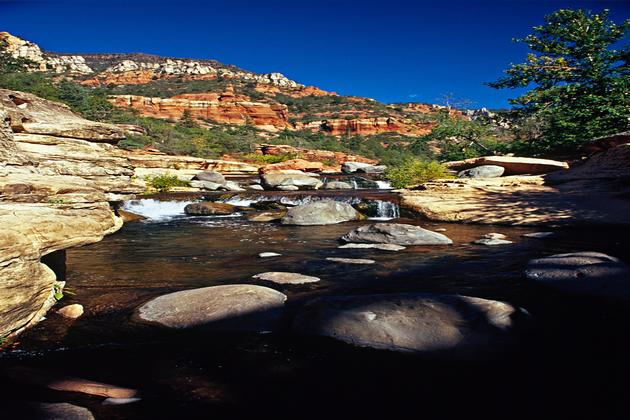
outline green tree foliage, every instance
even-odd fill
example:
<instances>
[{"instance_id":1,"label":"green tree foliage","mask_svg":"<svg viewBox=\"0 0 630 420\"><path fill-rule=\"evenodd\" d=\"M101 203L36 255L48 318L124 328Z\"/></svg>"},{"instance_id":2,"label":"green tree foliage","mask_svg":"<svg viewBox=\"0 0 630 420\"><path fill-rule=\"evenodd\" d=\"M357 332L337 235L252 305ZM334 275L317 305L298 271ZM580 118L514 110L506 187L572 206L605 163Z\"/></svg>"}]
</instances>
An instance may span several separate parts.
<instances>
[{"instance_id":1,"label":"green tree foliage","mask_svg":"<svg viewBox=\"0 0 630 420\"><path fill-rule=\"evenodd\" d=\"M184 128L198 128L199 126L193 117L189 109L185 109L177 124L181 127Z\"/></svg>"},{"instance_id":2,"label":"green tree foliage","mask_svg":"<svg viewBox=\"0 0 630 420\"><path fill-rule=\"evenodd\" d=\"M495 88L533 88L521 96L511 100L521 118L536 118L541 124L540 136L530 139L532 150L539 153L570 153L575 151L581 143L589 139L627 129L630 115L630 69L629 65L630 53L626 35L630 26L630 19L618 25L610 19L608 9L596 14L582 10L560 10L545 17L545 24L533 28L533 33L516 41L525 43L531 51L524 63L511 65L506 71L506 76L488 85Z\"/></svg>"},{"instance_id":3,"label":"green tree foliage","mask_svg":"<svg viewBox=\"0 0 630 420\"><path fill-rule=\"evenodd\" d=\"M189 187L191 182L178 179L176 175L162 174L161 175L147 176L145 179L149 187L156 190L161 193L167 192L171 190L176 187Z\"/></svg>"},{"instance_id":4,"label":"green tree foliage","mask_svg":"<svg viewBox=\"0 0 630 420\"><path fill-rule=\"evenodd\" d=\"M0 74L10 73L24 71L24 69L31 66L35 64L30 60L22 58L15 58L10 54L6 52L6 41L2 40L0 43Z\"/></svg>"},{"instance_id":5,"label":"green tree foliage","mask_svg":"<svg viewBox=\"0 0 630 420\"><path fill-rule=\"evenodd\" d=\"M394 166L388 168L386 175L394 188L404 188L424 183L439 178L449 178L451 176L447 168L443 165L436 161L427 161L419 159L408 159L398 165Z\"/></svg>"}]
</instances>

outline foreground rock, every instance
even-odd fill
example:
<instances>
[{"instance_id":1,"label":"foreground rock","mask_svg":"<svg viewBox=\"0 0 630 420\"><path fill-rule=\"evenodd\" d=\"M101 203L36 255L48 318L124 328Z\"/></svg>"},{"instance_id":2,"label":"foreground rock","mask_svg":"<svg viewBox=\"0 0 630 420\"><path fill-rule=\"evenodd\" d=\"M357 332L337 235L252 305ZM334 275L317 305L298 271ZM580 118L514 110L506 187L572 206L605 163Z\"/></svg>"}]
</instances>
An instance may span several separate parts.
<instances>
[{"instance_id":1,"label":"foreground rock","mask_svg":"<svg viewBox=\"0 0 630 420\"><path fill-rule=\"evenodd\" d=\"M297 206L289 209L284 217L282 218L281 223L285 225L324 225L333 224L360 219L360 214L350 204L331 200L323 200Z\"/></svg>"},{"instance_id":2,"label":"foreground rock","mask_svg":"<svg viewBox=\"0 0 630 420\"><path fill-rule=\"evenodd\" d=\"M211 182L216 184L223 185L226 183L226 179L221 173L214 171L204 171L196 174L194 178L195 180Z\"/></svg>"},{"instance_id":3,"label":"foreground rock","mask_svg":"<svg viewBox=\"0 0 630 420\"><path fill-rule=\"evenodd\" d=\"M543 174L555 171L570 168L566 162L557 161L546 159L522 157L498 156L486 156L482 157L444 163L450 169L460 171L480 166L488 165L499 166L505 169L504 175L521 175L525 174L534 175Z\"/></svg>"},{"instance_id":4,"label":"foreground rock","mask_svg":"<svg viewBox=\"0 0 630 420\"><path fill-rule=\"evenodd\" d=\"M365 259L347 258L329 257L325 259L328 261L341 263L348 264L367 265L376 263L374 262L376 261L369 259Z\"/></svg>"},{"instance_id":5,"label":"foreground rock","mask_svg":"<svg viewBox=\"0 0 630 420\"><path fill-rule=\"evenodd\" d=\"M156 323L169 328L182 329L201 327L214 330L231 331L254 331L258 332L274 330L281 315L286 296L270 288L254 285L237 284L231 285L214 286L177 292L158 297L148 302L139 308L137 315L141 320Z\"/></svg>"},{"instance_id":6,"label":"foreground rock","mask_svg":"<svg viewBox=\"0 0 630 420\"><path fill-rule=\"evenodd\" d=\"M311 190L320 188L323 184L318 178L304 174L296 173L268 173L261 175L261 179L264 189L280 189L283 187L290 187L303 190Z\"/></svg>"},{"instance_id":7,"label":"foreground rock","mask_svg":"<svg viewBox=\"0 0 630 420\"><path fill-rule=\"evenodd\" d=\"M506 303L472 297L453 295L423 294L393 294L391 295L371 295L328 297L320 298L307 303L298 314L293 325L295 330L301 333L330 337L353 345L378 349L406 352L436 352L453 351L474 353L492 350L507 339L515 325L515 320L522 311Z\"/></svg>"},{"instance_id":8,"label":"foreground rock","mask_svg":"<svg viewBox=\"0 0 630 420\"><path fill-rule=\"evenodd\" d=\"M288 284L292 285L312 283L318 282L321 280L317 277L304 275L298 273L286 272L265 272L267 273L262 273L252 276L252 278L259 280L267 281L279 284Z\"/></svg>"},{"instance_id":9,"label":"foreground rock","mask_svg":"<svg viewBox=\"0 0 630 420\"><path fill-rule=\"evenodd\" d=\"M616 258L602 253L594 252L578 252L576 253L558 254L543 258L531 260L528 265L525 273L529 279L565 292L606 298L614 300L630 300L630 267Z\"/></svg>"},{"instance_id":10,"label":"foreground rock","mask_svg":"<svg viewBox=\"0 0 630 420\"><path fill-rule=\"evenodd\" d=\"M490 165L484 165L461 171L456 175L460 178L493 178L502 176L505 170L502 166Z\"/></svg>"},{"instance_id":11,"label":"foreground rock","mask_svg":"<svg viewBox=\"0 0 630 420\"><path fill-rule=\"evenodd\" d=\"M10 410L15 412L15 414L26 419L49 420L94 420L95 418L91 412L86 408L67 403L27 403L20 407L12 407Z\"/></svg>"},{"instance_id":12,"label":"foreground rock","mask_svg":"<svg viewBox=\"0 0 630 420\"><path fill-rule=\"evenodd\" d=\"M185 206L184 211L187 215L194 215L198 216L213 215L229 215L234 213L236 208L232 205L224 203L210 202L201 202L199 203L195 203L189 204Z\"/></svg>"},{"instance_id":13,"label":"foreground rock","mask_svg":"<svg viewBox=\"0 0 630 420\"><path fill-rule=\"evenodd\" d=\"M449 245L453 242L446 236L417 226L405 224L387 223L379 223L362 226L341 237L341 240L346 242L363 243L389 244L402 245Z\"/></svg>"}]
</instances>

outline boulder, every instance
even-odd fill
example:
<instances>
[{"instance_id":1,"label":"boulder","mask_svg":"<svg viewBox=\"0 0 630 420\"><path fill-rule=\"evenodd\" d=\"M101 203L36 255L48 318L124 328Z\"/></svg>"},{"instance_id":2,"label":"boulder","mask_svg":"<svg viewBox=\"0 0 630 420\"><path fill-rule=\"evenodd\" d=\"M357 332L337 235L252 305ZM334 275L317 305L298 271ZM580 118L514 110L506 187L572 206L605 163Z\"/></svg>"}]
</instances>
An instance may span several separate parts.
<instances>
[{"instance_id":1,"label":"boulder","mask_svg":"<svg viewBox=\"0 0 630 420\"><path fill-rule=\"evenodd\" d=\"M342 165L342 172L347 173L353 173L358 171L359 169L364 168L373 167L373 165L366 163L350 161L351 162L344 162Z\"/></svg>"},{"instance_id":2,"label":"boulder","mask_svg":"<svg viewBox=\"0 0 630 420\"><path fill-rule=\"evenodd\" d=\"M194 180L190 182L190 187L206 190L214 191L218 190L224 186L224 184L221 184L209 181L204 181Z\"/></svg>"},{"instance_id":3,"label":"boulder","mask_svg":"<svg viewBox=\"0 0 630 420\"><path fill-rule=\"evenodd\" d=\"M291 272L265 272L252 276L252 278L259 280L267 281L279 284L288 284L292 285L312 283L318 282L321 280L317 277L309 276Z\"/></svg>"},{"instance_id":4,"label":"boulder","mask_svg":"<svg viewBox=\"0 0 630 420\"><path fill-rule=\"evenodd\" d=\"M356 172L368 174L383 174L387 170L387 166L385 165L373 165L375 166L369 165L371 166L364 166L357 168Z\"/></svg>"},{"instance_id":5,"label":"boulder","mask_svg":"<svg viewBox=\"0 0 630 420\"><path fill-rule=\"evenodd\" d=\"M324 189L336 190L343 189L353 189L352 185L348 183L340 181L333 181L329 182L324 185Z\"/></svg>"},{"instance_id":6,"label":"boulder","mask_svg":"<svg viewBox=\"0 0 630 420\"><path fill-rule=\"evenodd\" d=\"M444 235L414 225L390 223L379 223L375 224L365 225L355 229L342 237L341 240L346 242L388 244L403 245L451 245L453 241Z\"/></svg>"},{"instance_id":7,"label":"boulder","mask_svg":"<svg viewBox=\"0 0 630 420\"><path fill-rule=\"evenodd\" d=\"M600 297L615 300L622 300L626 301L630 299L630 266L611 256L597 252L579 252L573 253L559 254L532 260L528 264L525 273L528 279L556 289L563 292Z\"/></svg>"},{"instance_id":8,"label":"boulder","mask_svg":"<svg viewBox=\"0 0 630 420\"><path fill-rule=\"evenodd\" d=\"M209 215L229 215L235 213L235 206L228 204L224 203L212 202L200 202L186 205L183 211L188 215L200 216Z\"/></svg>"},{"instance_id":9,"label":"boulder","mask_svg":"<svg viewBox=\"0 0 630 420\"><path fill-rule=\"evenodd\" d=\"M289 209L280 222L284 225L324 225L333 224L360 219L360 214L350 204L331 200L322 200L303 204Z\"/></svg>"},{"instance_id":10,"label":"boulder","mask_svg":"<svg viewBox=\"0 0 630 420\"><path fill-rule=\"evenodd\" d=\"M17 406L11 407L8 414L15 411L15 415L25 419L50 420L94 420L95 418L91 412L86 408L67 403L27 403L19 404L18 402Z\"/></svg>"},{"instance_id":11,"label":"boulder","mask_svg":"<svg viewBox=\"0 0 630 420\"><path fill-rule=\"evenodd\" d=\"M230 285L213 286L196 289L181 291L157 297L146 303L138 309L137 314L140 320L159 324L166 327L177 329L184 329L202 327L214 330L229 331L268 331L275 328L282 312L286 296L279 292L269 288L255 285L236 284Z\"/></svg>"},{"instance_id":12,"label":"boulder","mask_svg":"<svg viewBox=\"0 0 630 420\"><path fill-rule=\"evenodd\" d=\"M257 184L249 184L251 185L247 185L244 187L246 190L259 191L264 191L264 189L261 185Z\"/></svg>"},{"instance_id":13,"label":"boulder","mask_svg":"<svg viewBox=\"0 0 630 420\"><path fill-rule=\"evenodd\" d=\"M58 310L57 309L57 313L63 316L63 317L72 319L76 319L83 315L84 311L84 309L82 305L78 304L72 304L64 307Z\"/></svg>"},{"instance_id":14,"label":"boulder","mask_svg":"<svg viewBox=\"0 0 630 420\"><path fill-rule=\"evenodd\" d=\"M224 189L228 191L237 192L242 192L246 191L246 189L241 187L237 182L233 181L226 181L222 187L222 189Z\"/></svg>"},{"instance_id":15,"label":"boulder","mask_svg":"<svg viewBox=\"0 0 630 420\"><path fill-rule=\"evenodd\" d=\"M453 351L474 353L492 350L509 338L519 316L524 314L521 310L507 303L466 296L414 293L400 294L323 297L307 303L299 312L294 320L293 327L298 333L324 336L357 346L403 352L440 352Z\"/></svg>"},{"instance_id":16,"label":"boulder","mask_svg":"<svg viewBox=\"0 0 630 420\"><path fill-rule=\"evenodd\" d=\"M279 187L295 187L298 189L312 190L321 187L322 183L317 177L313 177L305 174L268 173L261 175L261 179L264 189L282 189Z\"/></svg>"},{"instance_id":17,"label":"boulder","mask_svg":"<svg viewBox=\"0 0 630 420\"><path fill-rule=\"evenodd\" d=\"M195 180L204 181L208 181L217 184L221 184L221 185L225 184L226 180L222 174L218 172L214 171L204 171L196 174L194 178Z\"/></svg>"},{"instance_id":18,"label":"boulder","mask_svg":"<svg viewBox=\"0 0 630 420\"><path fill-rule=\"evenodd\" d=\"M338 246L338 248L343 249L376 249L390 251L400 251L406 249L406 247L400 245L381 243L349 243L347 244Z\"/></svg>"},{"instance_id":19,"label":"boulder","mask_svg":"<svg viewBox=\"0 0 630 420\"><path fill-rule=\"evenodd\" d=\"M121 217L124 223L133 222L144 220L146 219L146 217L135 213L120 209L116 211L119 217Z\"/></svg>"},{"instance_id":20,"label":"boulder","mask_svg":"<svg viewBox=\"0 0 630 420\"><path fill-rule=\"evenodd\" d=\"M493 178L502 176L505 170L502 166L492 165L484 165L461 171L456 175L460 178Z\"/></svg>"},{"instance_id":21,"label":"boulder","mask_svg":"<svg viewBox=\"0 0 630 420\"><path fill-rule=\"evenodd\" d=\"M301 189L297 186L293 185L281 185L275 188L278 190L283 191L297 191Z\"/></svg>"}]
</instances>

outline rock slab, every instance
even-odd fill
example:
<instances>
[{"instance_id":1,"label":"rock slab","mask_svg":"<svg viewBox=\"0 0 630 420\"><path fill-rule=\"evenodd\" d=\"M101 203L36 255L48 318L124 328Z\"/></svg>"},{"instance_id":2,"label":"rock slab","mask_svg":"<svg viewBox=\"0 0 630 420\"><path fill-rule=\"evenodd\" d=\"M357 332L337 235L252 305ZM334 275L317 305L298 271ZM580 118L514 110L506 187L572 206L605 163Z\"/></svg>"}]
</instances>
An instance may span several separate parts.
<instances>
[{"instance_id":1,"label":"rock slab","mask_svg":"<svg viewBox=\"0 0 630 420\"><path fill-rule=\"evenodd\" d=\"M378 223L362 226L341 237L341 240L346 242L388 244L403 245L451 245L453 241L444 235L414 225L390 223Z\"/></svg>"},{"instance_id":2,"label":"rock slab","mask_svg":"<svg viewBox=\"0 0 630 420\"><path fill-rule=\"evenodd\" d=\"M359 219L360 215L349 203L339 202L332 200L322 200L301 205L288 209L286 215L281 219L281 223L285 225L323 225L334 224Z\"/></svg>"}]
</instances>

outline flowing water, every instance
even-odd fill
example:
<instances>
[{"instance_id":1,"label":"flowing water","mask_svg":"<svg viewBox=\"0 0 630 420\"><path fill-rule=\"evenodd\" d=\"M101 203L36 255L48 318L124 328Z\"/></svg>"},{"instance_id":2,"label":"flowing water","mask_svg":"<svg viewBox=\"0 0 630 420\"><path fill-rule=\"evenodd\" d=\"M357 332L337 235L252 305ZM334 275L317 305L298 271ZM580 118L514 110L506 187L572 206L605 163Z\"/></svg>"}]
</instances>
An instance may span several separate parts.
<instances>
[{"instance_id":1,"label":"flowing water","mask_svg":"<svg viewBox=\"0 0 630 420\"><path fill-rule=\"evenodd\" d=\"M122 406L101 405L102 398L45 390L39 387L2 380L0 386L5 406L21 400L64 401L88 407L100 418L246 418L254 416L295 417L399 418L404 411L412 417L447 418L458 415L510 418L627 418L630 370L628 334L630 318L624 305L561 295L529 283L522 274L528 259L563 252L594 250L630 260L628 231L616 228L554 229L554 236L544 240L521 236L537 229L528 228L449 224L401 218L395 195L385 192L309 192L224 195L216 194L205 197L243 206L271 199L293 205L329 197L351 203L368 202L375 210L374 218L417 224L432 230L441 230L455 242L452 246L409 247L399 252L364 249L339 249L338 237L370 220L326 226L285 226L275 223L252 223L241 217L186 217L182 207L200 197L182 195L128 202L124 208L148 217L144 222L128 223L120 231L95 244L67 251L67 288L75 294L62 299L64 304L79 302L86 308L86 315L73 322L50 312L45 320L19 337L19 342L0 356L0 367L23 365L140 389L142 401ZM304 301L322 295L389 293L403 291L454 293L508 301L526 308L534 320L532 329L521 338L518 347L501 356L473 362L439 360L354 348L327 340L294 335L289 327L291 317ZM169 332L135 322L133 311L149 299L172 291L223 284L252 283L251 275L267 271L291 271L321 277L320 283L298 286L271 286L288 295L286 328L275 334ZM504 233L514 244L494 247L470 244L488 232ZM326 261L327 257L374 258L373 265L349 265ZM281 257L260 259L259 252L278 252Z\"/></svg>"}]
</instances>

